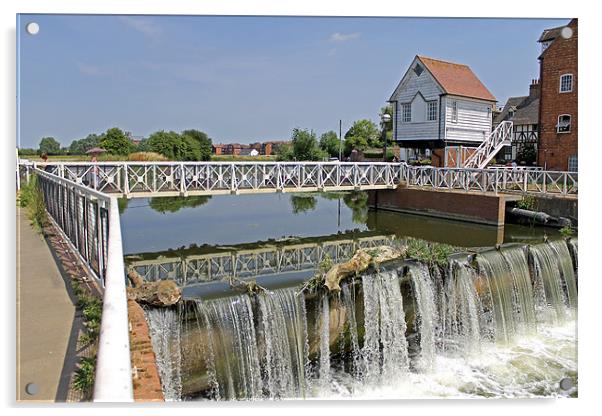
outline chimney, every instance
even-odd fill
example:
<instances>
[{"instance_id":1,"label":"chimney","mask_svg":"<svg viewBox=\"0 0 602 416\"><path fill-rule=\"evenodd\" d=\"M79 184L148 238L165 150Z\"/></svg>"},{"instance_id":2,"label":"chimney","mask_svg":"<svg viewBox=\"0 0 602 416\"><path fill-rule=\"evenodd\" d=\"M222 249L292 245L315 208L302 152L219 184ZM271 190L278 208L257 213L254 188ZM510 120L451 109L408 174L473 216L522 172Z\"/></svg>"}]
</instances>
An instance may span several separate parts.
<instances>
[{"instance_id":1,"label":"chimney","mask_svg":"<svg viewBox=\"0 0 602 416\"><path fill-rule=\"evenodd\" d=\"M532 98L538 98L540 95L540 84L538 79L532 79L532 81L529 88L529 97Z\"/></svg>"}]
</instances>

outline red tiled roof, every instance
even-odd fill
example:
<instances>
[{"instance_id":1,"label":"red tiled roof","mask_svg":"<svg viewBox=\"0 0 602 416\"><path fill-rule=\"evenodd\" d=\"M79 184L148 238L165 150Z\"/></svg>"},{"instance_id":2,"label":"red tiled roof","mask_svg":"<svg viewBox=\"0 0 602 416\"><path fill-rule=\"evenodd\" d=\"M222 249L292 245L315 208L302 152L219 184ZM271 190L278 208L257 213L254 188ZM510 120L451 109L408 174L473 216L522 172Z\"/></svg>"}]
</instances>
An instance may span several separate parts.
<instances>
[{"instance_id":1,"label":"red tiled roof","mask_svg":"<svg viewBox=\"0 0 602 416\"><path fill-rule=\"evenodd\" d=\"M492 101L497 101L495 97L490 92L467 65L448 62L434 59L422 56L417 57L425 66L448 95L449 94L468 97Z\"/></svg>"}]
</instances>

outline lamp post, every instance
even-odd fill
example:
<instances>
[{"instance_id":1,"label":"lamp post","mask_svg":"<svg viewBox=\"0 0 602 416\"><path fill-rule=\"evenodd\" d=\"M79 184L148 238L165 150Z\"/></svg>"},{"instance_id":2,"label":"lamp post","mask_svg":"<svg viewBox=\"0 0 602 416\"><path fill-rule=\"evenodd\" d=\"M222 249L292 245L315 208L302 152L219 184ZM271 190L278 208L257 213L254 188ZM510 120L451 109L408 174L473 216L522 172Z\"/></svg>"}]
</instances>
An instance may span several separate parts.
<instances>
[{"instance_id":1,"label":"lamp post","mask_svg":"<svg viewBox=\"0 0 602 416\"><path fill-rule=\"evenodd\" d=\"M386 130L387 122L388 124L391 120L391 116L387 113L383 113L381 116L382 132L382 136L384 145L383 154L383 161L387 162L387 143Z\"/></svg>"}]
</instances>

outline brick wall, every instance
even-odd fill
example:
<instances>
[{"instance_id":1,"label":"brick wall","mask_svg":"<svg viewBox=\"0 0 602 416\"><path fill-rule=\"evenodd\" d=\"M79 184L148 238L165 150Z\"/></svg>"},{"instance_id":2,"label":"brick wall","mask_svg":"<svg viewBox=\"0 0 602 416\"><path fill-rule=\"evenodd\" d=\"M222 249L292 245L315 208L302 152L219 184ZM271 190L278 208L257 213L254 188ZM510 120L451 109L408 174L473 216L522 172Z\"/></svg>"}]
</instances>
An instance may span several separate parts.
<instances>
[{"instance_id":1,"label":"brick wall","mask_svg":"<svg viewBox=\"0 0 602 416\"><path fill-rule=\"evenodd\" d=\"M573 19L568 26L574 30L571 38L565 39L560 36L552 43L540 57L540 77L541 91L539 120L540 120L540 140L538 152L538 164L545 167L549 170L567 170L569 156L577 154L578 143L577 90L578 81L577 70L577 51L578 47L577 24L577 19ZM571 133L556 133L557 117L562 114L571 114ZM559 93L560 76L569 73L573 74L573 88L571 93Z\"/></svg>"},{"instance_id":2,"label":"brick wall","mask_svg":"<svg viewBox=\"0 0 602 416\"><path fill-rule=\"evenodd\" d=\"M128 300L128 315L131 327L130 334L130 343L133 378L134 397L135 401L164 401L160 378L156 362L156 357L153 350L148 326L144 314L143 310L138 303L133 300Z\"/></svg>"}]
</instances>

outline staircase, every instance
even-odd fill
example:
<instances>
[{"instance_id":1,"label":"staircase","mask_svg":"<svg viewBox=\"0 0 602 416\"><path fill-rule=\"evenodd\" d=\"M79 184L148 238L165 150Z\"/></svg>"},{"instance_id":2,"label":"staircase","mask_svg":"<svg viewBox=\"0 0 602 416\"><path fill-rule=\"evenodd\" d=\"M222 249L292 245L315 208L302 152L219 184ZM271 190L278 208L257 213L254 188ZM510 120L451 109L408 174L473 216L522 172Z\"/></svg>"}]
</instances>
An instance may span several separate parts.
<instances>
[{"instance_id":1,"label":"staircase","mask_svg":"<svg viewBox=\"0 0 602 416\"><path fill-rule=\"evenodd\" d=\"M468 159L464 162L464 168L476 168L483 169L503 147L511 144L511 140L513 128L513 123L510 121L503 121L491 133Z\"/></svg>"}]
</instances>

